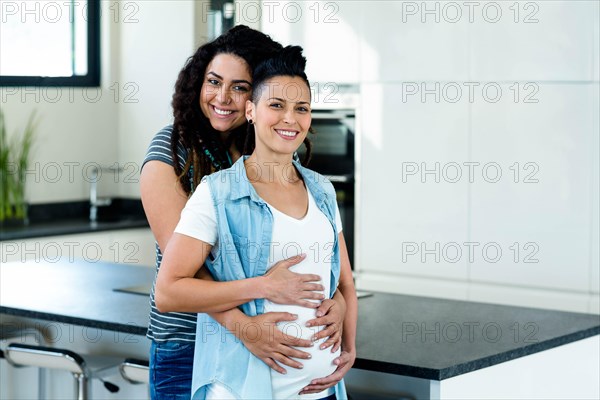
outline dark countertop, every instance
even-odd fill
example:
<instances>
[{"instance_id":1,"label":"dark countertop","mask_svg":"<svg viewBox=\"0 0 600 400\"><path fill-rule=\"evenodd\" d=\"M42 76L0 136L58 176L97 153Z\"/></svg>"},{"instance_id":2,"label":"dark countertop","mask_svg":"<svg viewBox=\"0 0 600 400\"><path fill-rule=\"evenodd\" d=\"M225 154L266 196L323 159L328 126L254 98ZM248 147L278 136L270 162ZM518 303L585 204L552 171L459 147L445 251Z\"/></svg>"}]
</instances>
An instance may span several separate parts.
<instances>
[{"instance_id":1,"label":"dark countertop","mask_svg":"<svg viewBox=\"0 0 600 400\"><path fill-rule=\"evenodd\" d=\"M115 198L109 207L98 207L98 222L92 224L89 220L89 202L83 201L30 205L29 210L29 222L25 224L0 224L0 241L28 239L32 238L84 233L89 233L114 230L149 227L140 199L121 199Z\"/></svg>"},{"instance_id":2,"label":"dark countertop","mask_svg":"<svg viewBox=\"0 0 600 400\"><path fill-rule=\"evenodd\" d=\"M156 269L142 266L99 262L91 263L76 260L73 264L66 260L55 263L45 262L7 263L0 265L0 313L72 324L145 336L150 307L149 297L113 291L112 289L152 283Z\"/></svg>"},{"instance_id":3,"label":"dark countertop","mask_svg":"<svg viewBox=\"0 0 600 400\"><path fill-rule=\"evenodd\" d=\"M0 241L29 239L32 238L62 235L86 233L137 228L150 227L145 217L143 218L129 217L129 218L112 221L103 221L92 223L87 218L77 219L67 219L48 222L43 222L31 223L25 226L3 227L0 231Z\"/></svg>"},{"instance_id":4,"label":"dark countertop","mask_svg":"<svg viewBox=\"0 0 600 400\"><path fill-rule=\"evenodd\" d=\"M600 316L595 315L432 298L377 293L373 296L359 300L359 326L357 342L358 358L354 367L435 380L442 380L596 335L600 334Z\"/></svg>"},{"instance_id":5,"label":"dark countertop","mask_svg":"<svg viewBox=\"0 0 600 400\"><path fill-rule=\"evenodd\" d=\"M376 293L371 297L359 299L359 313L356 368L434 380L442 380L596 335L600 333L600 316L593 315L411 296ZM148 320L149 302L148 296L117 292L112 289L141 285L150 285L154 275L154 268L120 264L75 262L69 263L65 261L56 263L7 263L0 266L0 313L74 324L140 335L145 335Z\"/></svg>"}]
</instances>

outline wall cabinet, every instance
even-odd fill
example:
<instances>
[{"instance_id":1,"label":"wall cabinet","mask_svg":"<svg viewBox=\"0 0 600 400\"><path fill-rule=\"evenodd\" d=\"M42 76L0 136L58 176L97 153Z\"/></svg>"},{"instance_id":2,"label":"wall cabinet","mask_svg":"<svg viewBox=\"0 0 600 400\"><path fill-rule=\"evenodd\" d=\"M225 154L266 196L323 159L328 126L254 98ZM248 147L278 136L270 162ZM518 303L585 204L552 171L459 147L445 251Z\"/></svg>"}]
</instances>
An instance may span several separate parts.
<instances>
[{"instance_id":1,"label":"wall cabinet","mask_svg":"<svg viewBox=\"0 0 600 400\"><path fill-rule=\"evenodd\" d=\"M359 79L359 67L361 56L359 48L359 32L361 20L361 11L364 6L362 1L345 1L341 2L321 1L262 1L260 15L261 30L284 45L299 45L303 47L307 62L306 72L311 84L342 83L357 83ZM238 12L248 20L252 19L249 14L256 15L256 11L251 9L251 2L239 2Z\"/></svg>"},{"instance_id":2,"label":"wall cabinet","mask_svg":"<svg viewBox=\"0 0 600 400\"><path fill-rule=\"evenodd\" d=\"M383 273L466 280L468 264L467 249L464 245L468 238L468 182L464 162L468 161L468 106L466 101L453 103L422 102L419 97L404 99L399 94L403 85L395 83L361 84L361 125L359 179L360 204L358 217L361 228L357 234L357 243L360 247L360 254L356 267L357 271L372 271Z\"/></svg>"},{"instance_id":3,"label":"wall cabinet","mask_svg":"<svg viewBox=\"0 0 600 400\"><path fill-rule=\"evenodd\" d=\"M503 252L494 261L474 266L471 270L471 280L479 282L586 293L590 290L590 276L592 217L593 160L592 152L594 120L598 95L597 85L538 84L537 102L515 102L510 84L500 86L504 95L497 103L481 102L473 104L471 148L474 160L496 164L488 172L487 180L480 179L471 186L471 237L483 243L493 243Z\"/></svg>"},{"instance_id":4,"label":"wall cabinet","mask_svg":"<svg viewBox=\"0 0 600 400\"><path fill-rule=\"evenodd\" d=\"M516 2L475 4L469 23L469 5L449 2L426 3L375 1L361 3L359 31L361 122L357 148L358 183L357 284L362 289L598 313L599 274L598 215L599 71L600 5L596 2ZM455 21L455 11L462 12L462 17Z\"/></svg>"}]
</instances>

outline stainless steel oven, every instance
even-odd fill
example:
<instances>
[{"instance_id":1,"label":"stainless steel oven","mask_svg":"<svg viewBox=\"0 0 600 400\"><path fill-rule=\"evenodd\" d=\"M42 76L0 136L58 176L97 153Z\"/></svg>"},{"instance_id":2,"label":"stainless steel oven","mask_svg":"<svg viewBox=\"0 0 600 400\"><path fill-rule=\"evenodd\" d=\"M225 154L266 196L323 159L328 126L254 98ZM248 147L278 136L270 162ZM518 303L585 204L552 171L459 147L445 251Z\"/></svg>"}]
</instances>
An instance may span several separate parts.
<instances>
[{"instance_id":1,"label":"stainless steel oven","mask_svg":"<svg viewBox=\"0 0 600 400\"><path fill-rule=\"evenodd\" d=\"M355 182L354 178L355 168L355 110L351 108L345 109L312 109L312 126L316 134L308 135L312 143L312 156L308 167L328 177L336 189L338 205L343 226L344 236L347 243L351 264L354 265L354 194ZM301 160L304 155L304 146L299 153Z\"/></svg>"}]
</instances>

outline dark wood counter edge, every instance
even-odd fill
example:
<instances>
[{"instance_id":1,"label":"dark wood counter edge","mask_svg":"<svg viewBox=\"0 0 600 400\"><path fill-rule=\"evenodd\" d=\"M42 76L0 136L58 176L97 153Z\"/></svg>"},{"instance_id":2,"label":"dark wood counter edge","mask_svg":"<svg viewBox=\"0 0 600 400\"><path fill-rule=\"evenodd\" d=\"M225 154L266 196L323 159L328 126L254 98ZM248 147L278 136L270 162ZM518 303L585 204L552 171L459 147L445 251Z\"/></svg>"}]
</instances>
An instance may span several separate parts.
<instances>
[{"instance_id":1,"label":"dark wood counter edge","mask_svg":"<svg viewBox=\"0 0 600 400\"><path fill-rule=\"evenodd\" d=\"M595 326L578 332L535 343L528 344L522 347L480 359L446 368L438 369L419 367L397 363L390 363L361 359L358 355L353 368L374 371L439 381L461 375L508 361L516 359L580 340L595 336L600 334L600 326Z\"/></svg>"},{"instance_id":2,"label":"dark wood counter edge","mask_svg":"<svg viewBox=\"0 0 600 400\"><path fill-rule=\"evenodd\" d=\"M70 324L75 325L113 331L135 335L145 336L147 331L147 327L142 327L133 322L126 324L95 320L83 318L70 317L62 315L42 312L18 309L0 306L0 314L10 315L27 318L45 320L53 322Z\"/></svg>"},{"instance_id":3,"label":"dark wood counter edge","mask_svg":"<svg viewBox=\"0 0 600 400\"><path fill-rule=\"evenodd\" d=\"M114 222L100 222L95 226L90 223L84 224L61 227L43 228L37 228L12 231L4 231L0 230L0 241L7 241L31 239L64 235L110 231L150 227L146 219L140 219L134 220L130 220Z\"/></svg>"},{"instance_id":4,"label":"dark wood counter edge","mask_svg":"<svg viewBox=\"0 0 600 400\"><path fill-rule=\"evenodd\" d=\"M457 376L519 358L587 338L600 334L600 325L573 333L540 342L528 344L513 350L446 368L438 369L418 367L399 363L391 363L362 359L358 354L353 368L392 374L439 381ZM95 328L143 336L146 336L146 327L142 327L133 322L125 324L71 317L55 314L4 307L0 307L0 313L22 317L45 320Z\"/></svg>"}]
</instances>

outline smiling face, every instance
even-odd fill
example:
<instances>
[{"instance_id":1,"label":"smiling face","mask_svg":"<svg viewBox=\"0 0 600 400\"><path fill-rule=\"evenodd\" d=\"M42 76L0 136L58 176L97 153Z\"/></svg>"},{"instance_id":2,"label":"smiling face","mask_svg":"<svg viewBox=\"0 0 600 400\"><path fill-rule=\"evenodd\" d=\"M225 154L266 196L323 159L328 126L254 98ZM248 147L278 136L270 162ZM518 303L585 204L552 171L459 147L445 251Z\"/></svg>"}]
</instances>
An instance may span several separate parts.
<instances>
[{"instance_id":1,"label":"smiling face","mask_svg":"<svg viewBox=\"0 0 600 400\"><path fill-rule=\"evenodd\" d=\"M279 155L292 155L304 141L311 124L310 91L306 83L300 77L278 76L268 80L257 89L261 92L256 104L247 101L246 116L254 121L256 140L256 151L263 153L275 153Z\"/></svg>"},{"instance_id":2,"label":"smiling face","mask_svg":"<svg viewBox=\"0 0 600 400\"><path fill-rule=\"evenodd\" d=\"M242 125L245 119L245 105L251 94L251 75L248 65L243 59L231 54L217 54L207 66L199 100L200 107L203 113L209 120L214 129L221 132L228 132Z\"/></svg>"}]
</instances>

